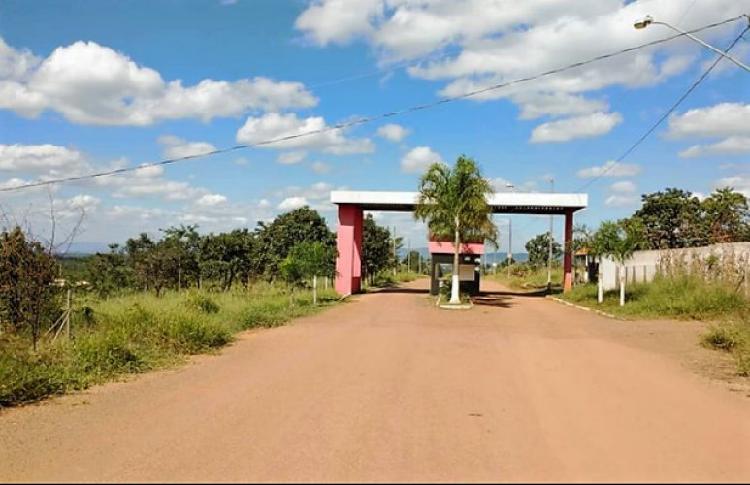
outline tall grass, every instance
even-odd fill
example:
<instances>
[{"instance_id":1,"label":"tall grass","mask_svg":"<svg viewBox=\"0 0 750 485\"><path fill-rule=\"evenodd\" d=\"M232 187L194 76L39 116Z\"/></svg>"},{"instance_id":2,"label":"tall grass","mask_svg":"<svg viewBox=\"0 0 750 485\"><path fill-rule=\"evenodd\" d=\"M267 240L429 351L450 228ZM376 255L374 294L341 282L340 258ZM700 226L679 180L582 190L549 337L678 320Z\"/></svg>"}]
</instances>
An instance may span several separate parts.
<instances>
[{"instance_id":1,"label":"tall grass","mask_svg":"<svg viewBox=\"0 0 750 485\"><path fill-rule=\"evenodd\" d=\"M597 303L597 288L595 284L578 286L562 296L567 300L590 307L600 309L622 317L631 318L668 318L702 320L714 322L713 326L702 339L702 343L708 347L730 352L735 357L739 373L745 375L750 374L750 301L737 291L735 286L718 280L706 280L701 276L685 273L676 273L672 275L657 276L651 283L634 283L626 286L626 305L619 306L619 290L605 292L603 304Z\"/></svg>"},{"instance_id":2,"label":"tall grass","mask_svg":"<svg viewBox=\"0 0 750 485\"><path fill-rule=\"evenodd\" d=\"M319 291L319 306L313 306L311 292L295 290L259 283L248 290L238 289L226 293L190 292L172 292L158 298L150 294L135 294L103 300L85 301L86 318L79 312L73 320L73 340L45 343L39 352L33 352L25 339L6 335L0 339L0 407L13 405L76 389L80 389L127 374L142 372L176 363L188 355L210 352L231 342L235 333L245 329L280 325L293 318L311 313L336 301L337 297L333 291Z\"/></svg>"}]
</instances>

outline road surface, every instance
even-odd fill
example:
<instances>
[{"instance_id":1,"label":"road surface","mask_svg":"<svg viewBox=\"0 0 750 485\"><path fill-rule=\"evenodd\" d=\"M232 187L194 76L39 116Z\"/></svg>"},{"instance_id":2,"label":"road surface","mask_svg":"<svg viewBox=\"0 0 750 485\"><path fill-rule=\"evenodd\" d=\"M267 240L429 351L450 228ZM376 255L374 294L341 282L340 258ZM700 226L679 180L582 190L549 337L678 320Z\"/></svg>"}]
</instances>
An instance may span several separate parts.
<instances>
[{"instance_id":1,"label":"road surface","mask_svg":"<svg viewBox=\"0 0 750 485\"><path fill-rule=\"evenodd\" d=\"M0 413L0 481L549 481L750 481L750 398L696 371L702 359L714 354L697 347L697 326L689 323L616 321L540 298L497 294L467 312L435 309L427 295L415 289L427 285L423 279L403 290L358 296L350 302L282 328L247 333L219 355L199 357L180 369L152 373L130 380Z\"/></svg>"}]
</instances>

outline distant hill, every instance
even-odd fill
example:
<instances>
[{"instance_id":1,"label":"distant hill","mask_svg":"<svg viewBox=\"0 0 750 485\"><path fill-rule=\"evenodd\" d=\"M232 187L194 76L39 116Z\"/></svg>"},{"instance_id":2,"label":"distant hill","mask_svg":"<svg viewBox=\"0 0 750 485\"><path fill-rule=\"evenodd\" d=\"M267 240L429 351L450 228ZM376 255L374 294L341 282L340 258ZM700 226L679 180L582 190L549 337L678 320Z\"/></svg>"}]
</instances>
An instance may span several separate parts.
<instances>
[{"instance_id":1,"label":"distant hill","mask_svg":"<svg viewBox=\"0 0 750 485\"><path fill-rule=\"evenodd\" d=\"M75 256L82 256L94 254L98 252L109 252L109 248L108 243L92 242L73 242L70 247L66 252L66 256L74 257Z\"/></svg>"}]
</instances>

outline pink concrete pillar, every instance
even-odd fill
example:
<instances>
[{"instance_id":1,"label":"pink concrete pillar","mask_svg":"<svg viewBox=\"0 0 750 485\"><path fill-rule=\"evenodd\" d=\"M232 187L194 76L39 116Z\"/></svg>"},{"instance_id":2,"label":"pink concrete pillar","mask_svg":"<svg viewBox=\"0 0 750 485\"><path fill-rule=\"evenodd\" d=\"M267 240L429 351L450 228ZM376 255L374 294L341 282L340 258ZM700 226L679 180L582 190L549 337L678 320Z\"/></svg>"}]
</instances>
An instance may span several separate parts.
<instances>
[{"instance_id":1,"label":"pink concrete pillar","mask_svg":"<svg viewBox=\"0 0 750 485\"><path fill-rule=\"evenodd\" d=\"M344 296L359 292L361 288L361 255L363 220L363 211L360 206L352 204L340 204L338 212L339 222L337 234L337 244L338 254L336 264L336 277L335 288L338 293Z\"/></svg>"},{"instance_id":2,"label":"pink concrete pillar","mask_svg":"<svg viewBox=\"0 0 750 485\"><path fill-rule=\"evenodd\" d=\"M563 266L564 272L563 291L567 292L571 290L573 281L572 276L572 243L573 221L573 211L568 210L565 214L564 246L564 255Z\"/></svg>"}]
</instances>

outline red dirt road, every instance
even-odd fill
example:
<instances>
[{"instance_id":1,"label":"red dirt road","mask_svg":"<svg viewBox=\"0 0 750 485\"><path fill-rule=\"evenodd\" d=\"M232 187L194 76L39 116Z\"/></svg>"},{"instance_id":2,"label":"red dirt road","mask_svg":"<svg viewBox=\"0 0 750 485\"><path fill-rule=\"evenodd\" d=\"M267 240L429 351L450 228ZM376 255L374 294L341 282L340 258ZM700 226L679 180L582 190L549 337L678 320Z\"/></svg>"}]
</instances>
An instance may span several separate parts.
<instances>
[{"instance_id":1,"label":"red dirt road","mask_svg":"<svg viewBox=\"0 0 750 485\"><path fill-rule=\"evenodd\" d=\"M697 348L697 324L666 322L619 322L539 298L503 296L469 311L440 311L421 292L388 292L359 296L351 302L283 328L249 333L217 356L200 357L187 366L0 413L0 481L551 481L750 481L750 399L695 371L701 360L716 354ZM408 286L425 287L424 280Z\"/></svg>"}]
</instances>

